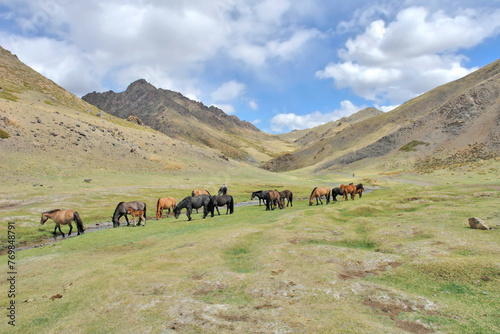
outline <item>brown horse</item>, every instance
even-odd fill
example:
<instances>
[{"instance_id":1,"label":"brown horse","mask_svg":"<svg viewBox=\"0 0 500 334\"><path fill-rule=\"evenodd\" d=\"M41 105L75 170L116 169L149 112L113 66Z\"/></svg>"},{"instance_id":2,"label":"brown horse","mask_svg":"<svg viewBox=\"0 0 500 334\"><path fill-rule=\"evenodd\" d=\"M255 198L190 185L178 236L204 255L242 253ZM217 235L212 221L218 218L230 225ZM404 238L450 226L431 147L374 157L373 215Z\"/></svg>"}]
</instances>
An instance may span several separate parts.
<instances>
[{"instance_id":1,"label":"brown horse","mask_svg":"<svg viewBox=\"0 0 500 334\"><path fill-rule=\"evenodd\" d=\"M64 210L57 209L46 212L43 212L41 216L41 226L50 218L56 223L55 228L52 234L56 235L56 231L58 227L63 237L65 236L61 229L61 225L69 225L70 229L68 235L71 235L72 229L72 222L75 221L78 231L78 235L83 234L85 230L84 231L83 223L80 216L77 211L71 210Z\"/></svg>"},{"instance_id":2,"label":"brown horse","mask_svg":"<svg viewBox=\"0 0 500 334\"><path fill-rule=\"evenodd\" d=\"M171 212L171 210L175 209L176 205L176 201L174 198L170 197L167 197L163 198L159 198L157 202L157 206L156 217L157 220L162 219L163 215L163 209L168 210L167 216L166 217L168 218Z\"/></svg>"},{"instance_id":3,"label":"brown horse","mask_svg":"<svg viewBox=\"0 0 500 334\"><path fill-rule=\"evenodd\" d=\"M134 228L136 226L135 217L138 217L144 219L145 222L146 218L144 215L144 210L135 210L131 207L128 208L128 213L132 215L133 224Z\"/></svg>"},{"instance_id":4,"label":"brown horse","mask_svg":"<svg viewBox=\"0 0 500 334\"><path fill-rule=\"evenodd\" d=\"M352 184L346 185L342 185L344 184L340 185L340 188L343 192L343 200L348 200L348 196L349 194L351 195L351 199L354 200L357 191L356 186Z\"/></svg>"},{"instance_id":5,"label":"brown horse","mask_svg":"<svg viewBox=\"0 0 500 334\"><path fill-rule=\"evenodd\" d=\"M284 204L285 198L287 201L287 205L286 205L288 208L288 205L293 206L293 193L291 191L287 190L284 190L280 192L280 196L282 197L283 201L283 206Z\"/></svg>"},{"instance_id":6,"label":"brown horse","mask_svg":"<svg viewBox=\"0 0 500 334\"><path fill-rule=\"evenodd\" d=\"M192 196L196 196L204 194L210 196L212 195L206 190L201 190L197 189L192 191Z\"/></svg>"},{"instance_id":7,"label":"brown horse","mask_svg":"<svg viewBox=\"0 0 500 334\"><path fill-rule=\"evenodd\" d=\"M356 192L359 196L359 198L362 198L362 193L364 190L364 188L362 184L361 183L357 185L356 186L356 190L357 188Z\"/></svg>"},{"instance_id":8,"label":"brown horse","mask_svg":"<svg viewBox=\"0 0 500 334\"><path fill-rule=\"evenodd\" d=\"M274 210L278 205L279 209L283 209L284 205L284 202L282 197L281 196L279 191L275 190L270 190L265 194L266 210Z\"/></svg>"},{"instance_id":9,"label":"brown horse","mask_svg":"<svg viewBox=\"0 0 500 334\"><path fill-rule=\"evenodd\" d=\"M326 204L328 204L330 200L330 189L327 187L323 187L321 188L315 187L312 192L310 198L309 203L310 207L313 203L314 199L316 199L316 205L318 205L318 198L322 205L324 203L321 201L321 197L324 196L325 196L326 200Z\"/></svg>"}]
</instances>

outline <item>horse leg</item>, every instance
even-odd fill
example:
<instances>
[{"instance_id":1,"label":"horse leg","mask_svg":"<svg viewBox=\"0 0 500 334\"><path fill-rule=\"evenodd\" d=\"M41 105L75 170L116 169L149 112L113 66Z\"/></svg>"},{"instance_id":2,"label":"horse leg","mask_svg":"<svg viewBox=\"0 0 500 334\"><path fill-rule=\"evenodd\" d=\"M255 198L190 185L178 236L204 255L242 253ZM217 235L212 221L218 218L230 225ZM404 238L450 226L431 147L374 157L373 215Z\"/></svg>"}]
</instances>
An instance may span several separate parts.
<instances>
[{"instance_id":1,"label":"horse leg","mask_svg":"<svg viewBox=\"0 0 500 334\"><path fill-rule=\"evenodd\" d=\"M217 211L219 216L220 216L220 212L218 208L218 204L215 204L215 207Z\"/></svg>"},{"instance_id":2,"label":"horse leg","mask_svg":"<svg viewBox=\"0 0 500 334\"><path fill-rule=\"evenodd\" d=\"M128 219L128 215L126 214L124 215L127 223L127 226L131 225L130 224Z\"/></svg>"},{"instance_id":3,"label":"horse leg","mask_svg":"<svg viewBox=\"0 0 500 334\"><path fill-rule=\"evenodd\" d=\"M65 237L65 234L62 232L60 224L57 225L57 226L59 230L63 237Z\"/></svg>"},{"instance_id":4,"label":"horse leg","mask_svg":"<svg viewBox=\"0 0 500 334\"><path fill-rule=\"evenodd\" d=\"M188 218L188 221L191 221L191 213L192 209L188 208L187 207L187 211L186 214Z\"/></svg>"},{"instance_id":5,"label":"horse leg","mask_svg":"<svg viewBox=\"0 0 500 334\"><path fill-rule=\"evenodd\" d=\"M72 228L72 224L70 221L69 225L70 229L68 235L69 237L71 234L72 230L73 226Z\"/></svg>"},{"instance_id":6,"label":"horse leg","mask_svg":"<svg viewBox=\"0 0 500 334\"><path fill-rule=\"evenodd\" d=\"M56 232L58 226L57 222L54 229L54 230L52 234L54 235L58 234Z\"/></svg>"}]
</instances>

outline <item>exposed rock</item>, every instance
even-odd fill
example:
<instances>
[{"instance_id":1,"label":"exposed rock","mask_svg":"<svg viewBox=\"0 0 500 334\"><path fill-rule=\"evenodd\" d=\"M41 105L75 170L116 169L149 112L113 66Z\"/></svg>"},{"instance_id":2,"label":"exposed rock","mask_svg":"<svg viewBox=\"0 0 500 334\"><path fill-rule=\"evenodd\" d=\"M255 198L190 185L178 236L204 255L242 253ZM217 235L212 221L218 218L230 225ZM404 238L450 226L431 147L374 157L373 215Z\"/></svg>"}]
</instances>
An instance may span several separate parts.
<instances>
[{"instance_id":1,"label":"exposed rock","mask_svg":"<svg viewBox=\"0 0 500 334\"><path fill-rule=\"evenodd\" d=\"M144 122L143 124L142 120L135 116L131 115L129 116L128 116L126 120L133 123L140 125L144 125Z\"/></svg>"},{"instance_id":2,"label":"exposed rock","mask_svg":"<svg viewBox=\"0 0 500 334\"><path fill-rule=\"evenodd\" d=\"M486 230L490 230L490 228L485 222L478 218L472 217L468 219L470 227L475 229Z\"/></svg>"}]
</instances>

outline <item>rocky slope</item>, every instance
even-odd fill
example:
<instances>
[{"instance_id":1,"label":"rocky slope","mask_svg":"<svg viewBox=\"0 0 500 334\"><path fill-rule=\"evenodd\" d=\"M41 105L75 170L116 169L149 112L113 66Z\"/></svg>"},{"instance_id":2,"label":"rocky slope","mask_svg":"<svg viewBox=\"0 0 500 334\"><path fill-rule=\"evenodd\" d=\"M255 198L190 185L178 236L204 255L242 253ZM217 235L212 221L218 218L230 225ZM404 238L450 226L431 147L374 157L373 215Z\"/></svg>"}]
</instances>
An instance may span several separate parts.
<instances>
[{"instance_id":1,"label":"rocky slope","mask_svg":"<svg viewBox=\"0 0 500 334\"><path fill-rule=\"evenodd\" d=\"M263 168L276 171L290 170L313 165L315 171L334 169L337 170L343 166L354 164L357 168L375 164L380 168L392 170L399 165L408 165L432 155L445 158L474 145L482 143L483 150L498 154L500 150L500 60L499 60L463 78L436 88L420 96L409 101L390 112L378 115L366 120L351 124L329 136L324 136L311 141L309 145L291 154L268 161Z\"/></svg>"},{"instance_id":2,"label":"rocky slope","mask_svg":"<svg viewBox=\"0 0 500 334\"><path fill-rule=\"evenodd\" d=\"M123 92L117 93L110 91L103 93L94 92L84 95L82 99L109 113L121 118L126 118L130 116L134 116L142 120L144 124L171 137L204 147L206 146L219 150L229 157L240 159L246 159L250 154L250 148L266 155L266 148L258 143L271 141L274 145L264 145L268 147L276 147L276 152L280 152L286 149L286 143L278 138L264 133L248 122L239 120L235 115L228 115L221 110L213 106L209 107L200 102L191 100L177 92L163 89L158 89L143 79L134 82Z\"/></svg>"}]
</instances>

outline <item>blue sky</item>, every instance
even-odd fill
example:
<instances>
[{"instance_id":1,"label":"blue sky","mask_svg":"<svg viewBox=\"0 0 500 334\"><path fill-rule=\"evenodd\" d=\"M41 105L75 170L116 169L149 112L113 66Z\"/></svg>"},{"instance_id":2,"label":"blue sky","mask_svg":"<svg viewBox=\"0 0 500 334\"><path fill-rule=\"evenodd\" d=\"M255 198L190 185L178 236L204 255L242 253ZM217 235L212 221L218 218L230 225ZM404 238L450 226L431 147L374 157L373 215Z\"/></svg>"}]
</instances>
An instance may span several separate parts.
<instances>
[{"instance_id":1,"label":"blue sky","mask_svg":"<svg viewBox=\"0 0 500 334\"><path fill-rule=\"evenodd\" d=\"M498 59L500 54L500 0L382 0L378 1L274 0L183 0L161 1L149 0L109 1L85 0L0 0L0 45L18 56L23 62L78 96L94 91L123 91L133 81L143 78L157 87L177 91L208 106L216 105L227 113L253 123L264 132L277 133L312 127L347 116L366 107L375 107L387 111L435 87L459 78Z\"/></svg>"}]
</instances>

